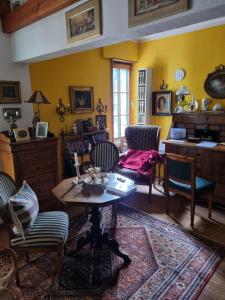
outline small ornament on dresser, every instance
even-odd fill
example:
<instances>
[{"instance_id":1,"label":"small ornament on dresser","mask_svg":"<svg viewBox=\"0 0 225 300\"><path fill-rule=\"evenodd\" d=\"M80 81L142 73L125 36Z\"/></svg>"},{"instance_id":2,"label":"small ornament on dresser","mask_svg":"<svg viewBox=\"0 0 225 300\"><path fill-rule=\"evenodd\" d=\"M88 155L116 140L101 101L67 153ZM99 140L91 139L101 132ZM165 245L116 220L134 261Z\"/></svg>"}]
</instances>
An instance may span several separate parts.
<instances>
[{"instance_id":1,"label":"small ornament on dresser","mask_svg":"<svg viewBox=\"0 0 225 300\"><path fill-rule=\"evenodd\" d=\"M202 102L201 107L201 111L208 111L209 109L209 105L211 101L211 99L205 97L203 98L201 104Z\"/></svg>"},{"instance_id":2,"label":"small ornament on dresser","mask_svg":"<svg viewBox=\"0 0 225 300\"><path fill-rule=\"evenodd\" d=\"M222 104L218 103L213 106L213 111L224 111L224 106L223 108Z\"/></svg>"},{"instance_id":3,"label":"small ornament on dresser","mask_svg":"<svg viewBox=\"0 0 225 300\"><path fill-rule=\"evenodd\" d=\"M73 125L73 131L74 135L77 135L78 131L77 130L77 126L75 122Z\"/></svg>"}]
</instances>

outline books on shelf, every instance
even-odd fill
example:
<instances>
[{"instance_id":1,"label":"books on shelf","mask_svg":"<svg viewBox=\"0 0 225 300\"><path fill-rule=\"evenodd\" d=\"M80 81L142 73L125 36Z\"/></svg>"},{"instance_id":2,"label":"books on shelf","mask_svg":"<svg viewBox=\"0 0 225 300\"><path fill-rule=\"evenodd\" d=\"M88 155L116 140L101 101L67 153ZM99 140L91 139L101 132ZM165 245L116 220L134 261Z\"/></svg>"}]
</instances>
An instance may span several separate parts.
<instances>
[{"instance_id":1,"label":"books on shelf","mask_svg":"<svg viewBox=\"0 0 225 300\"><path fill-rule=\"evenodd\" d=\"M123 176L117 174L116 178L114 180L110 181L106 188L107 193L108 192L111 192L121 196L126 196L136 190L136 187L133 180L127 178Z\"/></svg>"}]
</instances>

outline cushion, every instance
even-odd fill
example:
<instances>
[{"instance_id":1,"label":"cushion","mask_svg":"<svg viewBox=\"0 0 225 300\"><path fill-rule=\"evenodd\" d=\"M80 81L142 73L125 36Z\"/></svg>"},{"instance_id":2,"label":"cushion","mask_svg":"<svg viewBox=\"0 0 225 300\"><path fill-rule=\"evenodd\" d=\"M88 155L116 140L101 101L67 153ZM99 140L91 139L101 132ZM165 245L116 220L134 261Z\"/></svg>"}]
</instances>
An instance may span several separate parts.
<instances>
[{"instance_id":1,"label":"cushion","mask_svg":"<svg viewBox=\"0 0 225 300\"><path fill-rule=\"evenodd\" d=\"M68 216L65 212L59 211L52 211L48 212L39 213L34 224L32 228L27 235L25 241L17 228L14 229L15 236L11 240L11 244L13 248L17 246L25 248L34 247L49 247L53 246L54 247L65 242L68 234L68 227L69 223Z\"/></svg>"},{"instance_id":2,"label":"cushion","mask_svg":"<svg viewBox=\"0 0 225 300\"><path fill-rule=\"evenodd\" d=\"M37 197L33 190L30 187L24 179L22 187L20 189L16 194L9 198L9 208L12 220L15 226L20 232L24 240L26 237L26 235L32 227L36 219L39 210L39 206Z\"/></svg>"},{"instance_id":3,"label":"cushion","mask_svg":"<svg viewBox=\"0 0 225 300\"><path fill-rule=\"evenodd\" d=\"M215 183L207 180L203 178L199 177L196 176L195 181L195 192L201 192L207 190L211 190L215 187ZM186 193L191 193L191 185L185 184L171 179L168 181L169 187L176 189L177 189Z\"/></svg>"}]
</instances>

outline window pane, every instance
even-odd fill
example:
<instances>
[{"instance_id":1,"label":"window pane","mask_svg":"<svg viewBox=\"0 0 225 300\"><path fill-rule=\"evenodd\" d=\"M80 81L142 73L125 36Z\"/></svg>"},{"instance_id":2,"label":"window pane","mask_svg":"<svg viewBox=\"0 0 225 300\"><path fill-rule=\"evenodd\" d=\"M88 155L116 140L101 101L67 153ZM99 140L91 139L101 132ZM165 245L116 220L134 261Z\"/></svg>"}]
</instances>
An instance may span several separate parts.
<instances>
[{"instance_id":1,"label":"window pane","mask_svg":"<svg viewBox=\"0 0 225 300\"><path fill-rule=\"evenodd\" d=\"M128 92L128 70L124 69L121 69L120 72L120 91L123 92Z\"/></svg>"},{"instance_id":2,"label":"window pane","mask_svg":"<svg viewBox=\"0 0 225 300\"><path fill-rule=\"evenodd\" d=\"M121 116L121 136L125 136L125 128L129 125L128 122L128 116Z\"/></svg>"},{"instance_id":3,"label":"window pane","mask_svg":"<svg viewBox=\"0 0 225 300\"><path fill-rule=\"evenodd\" d=\"M113 118L114 122L114 138L120 137L119 130L119 117L114 116L114 120Z\"/></svg>"},{"instance_id":4,"label":"window pane","mask_svg":"<svg viewBox=\"0 0 225 300\"><path fill-rule=\"evenodd\" d=\"M120 111L122 115L124 115L128 114L128 94L126 93L121 93L120 96Z\"/></svg>"},{"instance_id":5,"label":"window pane","mask_svg":"<svg viewBox=\"0 0 225 300\"><path fill-rule=\"evenodd\" d=\"M119 113L119 94L117 93L113 93L113 113L114 115L118 115Z\"/></svg>"},{"instance_id":6,"label":"window pane","mask_svg":"<svg viewBox=\"0 0 225 300\"><path fill-rule=\"evenodd\" d=\"M114 92L118 92L119 88L119 69L115 68L113 68L113 90Z\"/></svg>"}]
</instances>

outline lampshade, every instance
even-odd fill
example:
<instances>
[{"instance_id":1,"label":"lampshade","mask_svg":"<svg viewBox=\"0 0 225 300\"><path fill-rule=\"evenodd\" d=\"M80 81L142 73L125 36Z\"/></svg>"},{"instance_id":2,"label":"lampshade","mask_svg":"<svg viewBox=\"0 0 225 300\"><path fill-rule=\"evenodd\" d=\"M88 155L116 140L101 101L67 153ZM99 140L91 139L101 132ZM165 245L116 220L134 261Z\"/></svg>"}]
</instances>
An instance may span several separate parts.
<instances>
[{"instance_id":1,"label":"lampshade","mask_svg":"<svg viewBox=\"0 0 225 300\"><path fill-rule=\"evenodd\" d=\"M25 102L30 103L46 104L50 104L50 103L46 97L45 97L41 91L38 90L34 92L28 101Z\"/></svg>"},{"instance_id":2,"label":"lampshade","mask_svg":"<svg viewBox=\"0 0 225 300\"><path fill-rule=\"evenodd\" d=\"M40 120L40 115L39 104L50 104L50 103L46 97L45 97L41 91L37 90L38 91L35 91L29 99L29 100L25 102L35 104L39 105L38 106L38 113L36 113L34 114L33 123L33 127L35 127L38 120L39 122Z\"/></svg>"},{"instance_id":3,"label":"lampshade","mask_svg":"<svg viewBox=\"0 0 225 300\"><path fill-rule=\"evenodd\" d=\"M176 91L176 95L190 95L190 91L189 90L186 86L182 86Z\"/></svg>"}]
</instances>

